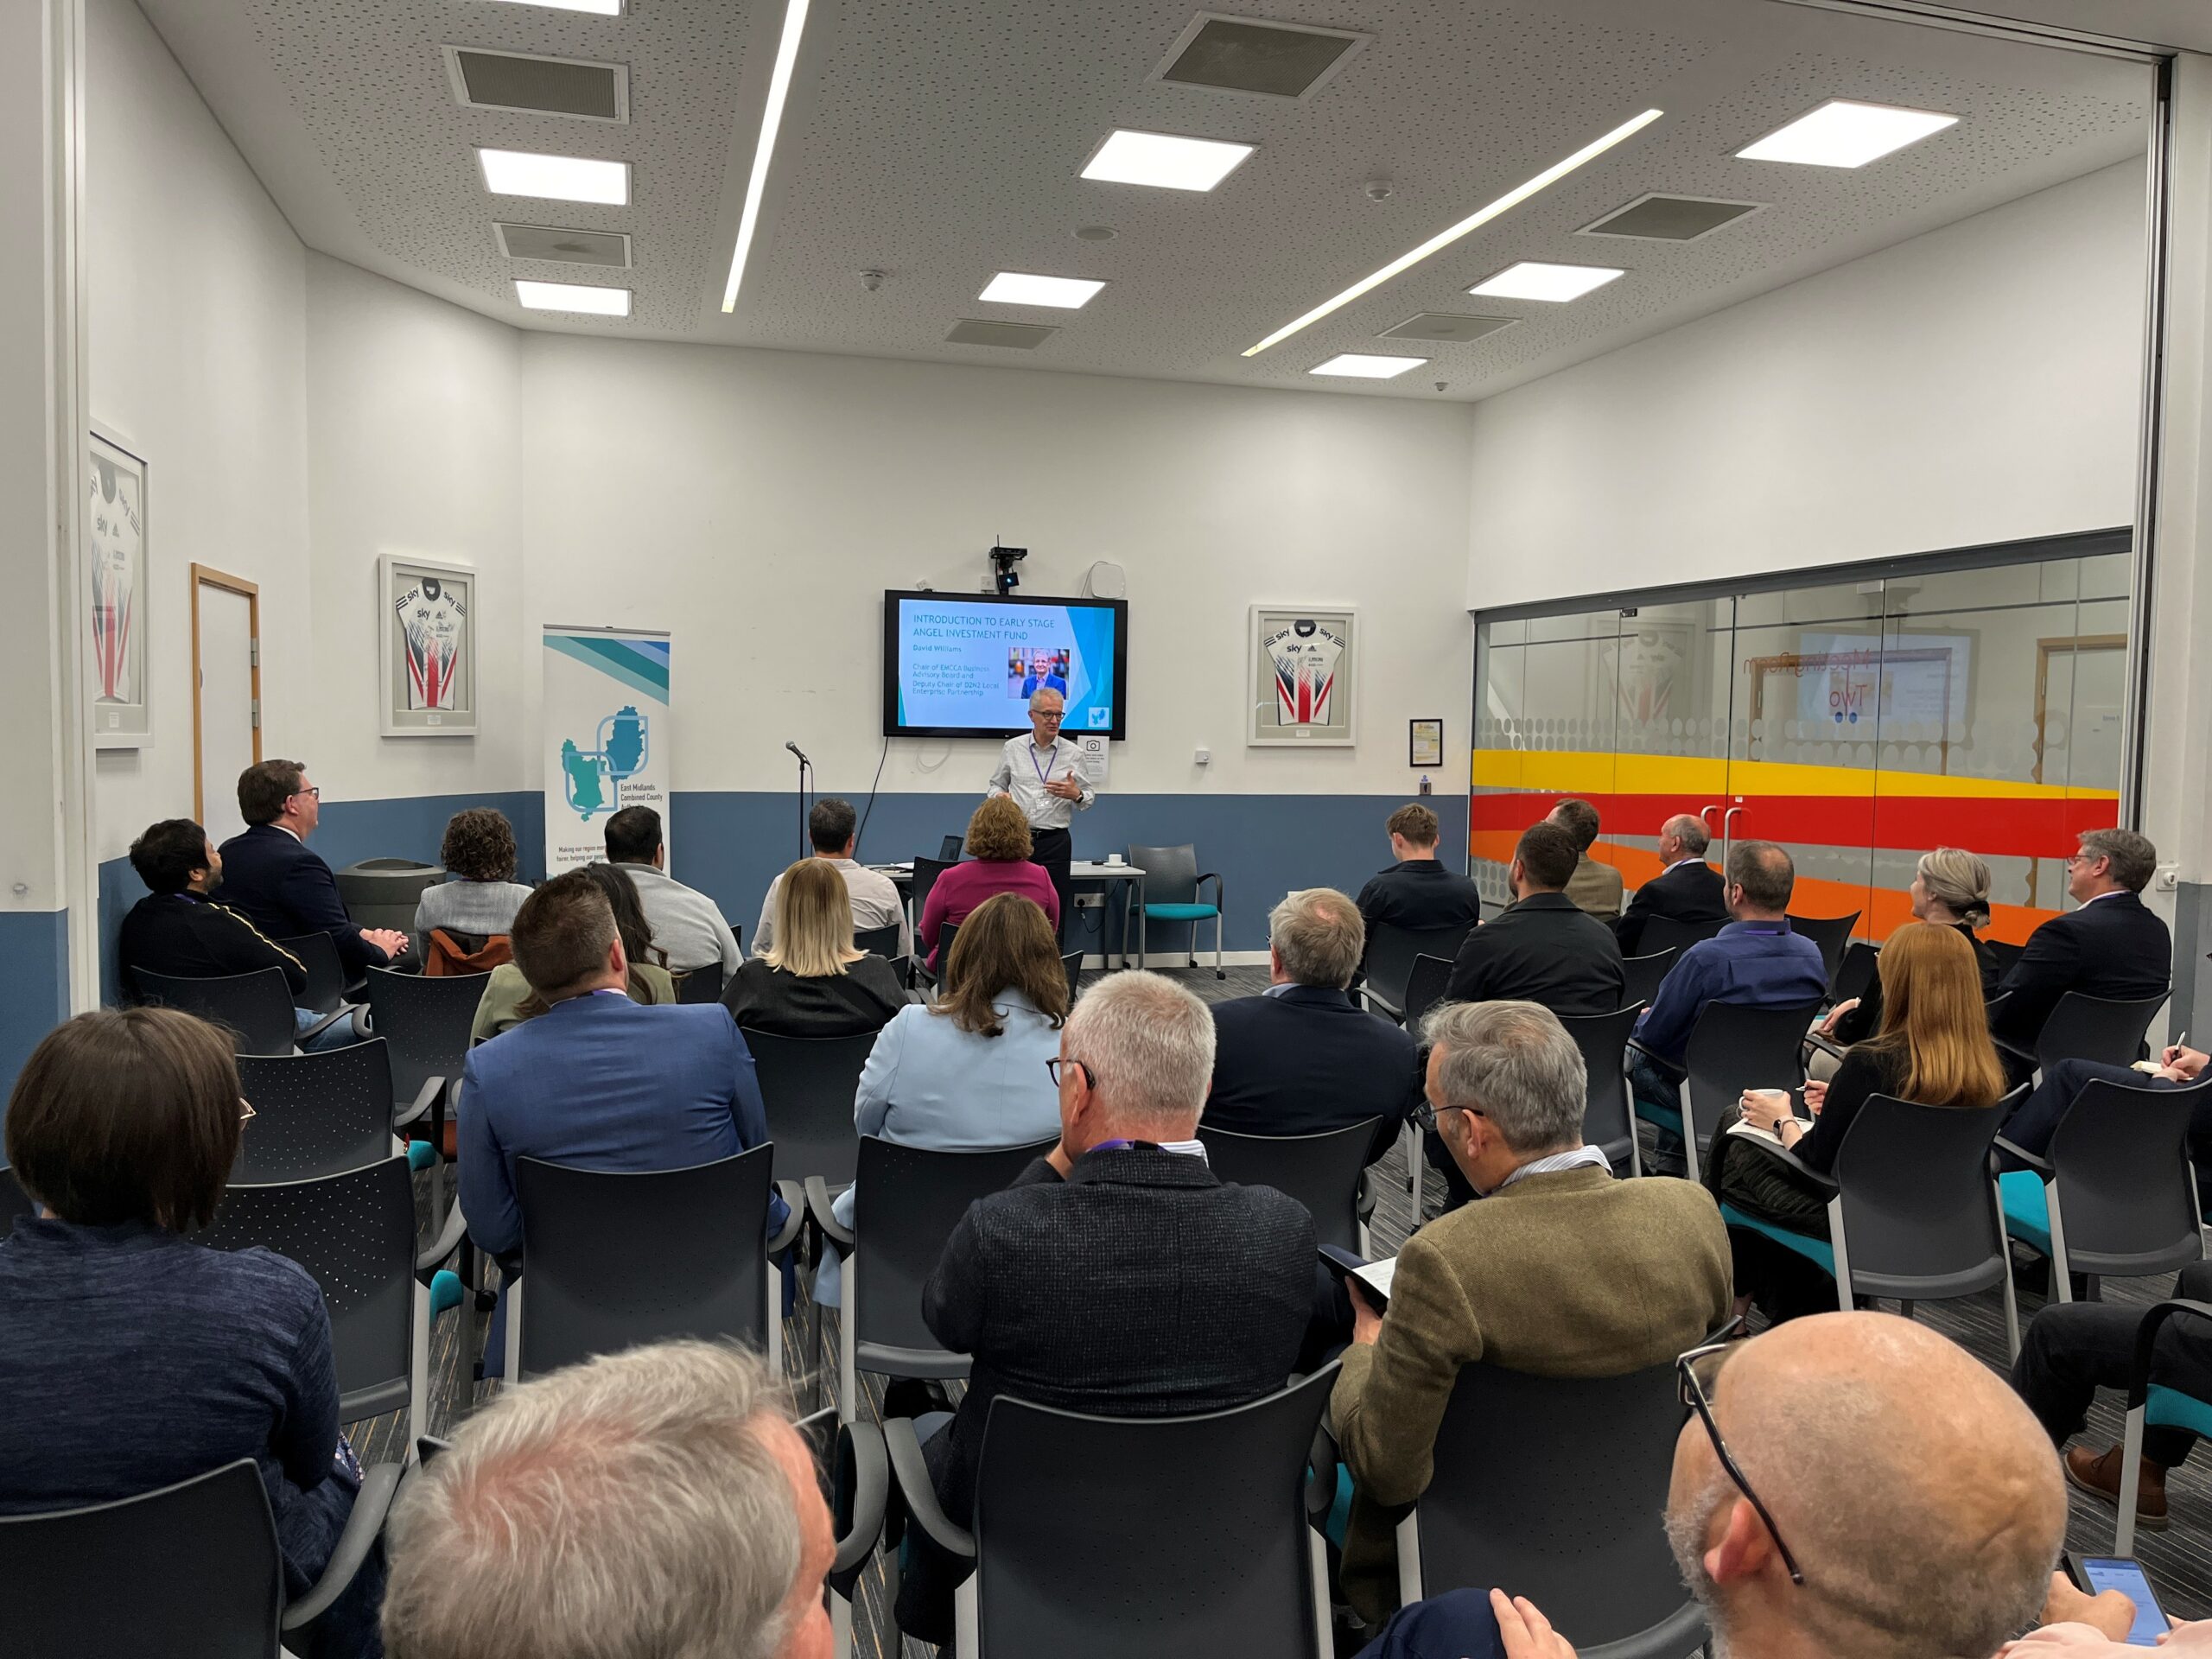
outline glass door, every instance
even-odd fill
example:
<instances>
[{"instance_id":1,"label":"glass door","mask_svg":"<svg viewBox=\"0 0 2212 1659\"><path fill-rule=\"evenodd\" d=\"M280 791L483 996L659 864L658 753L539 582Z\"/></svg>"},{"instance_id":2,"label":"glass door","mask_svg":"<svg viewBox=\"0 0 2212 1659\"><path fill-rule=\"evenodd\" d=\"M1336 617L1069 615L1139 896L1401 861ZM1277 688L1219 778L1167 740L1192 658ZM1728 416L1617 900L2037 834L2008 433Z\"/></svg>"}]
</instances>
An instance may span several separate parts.
<instances>
[{"instance_id":1,"label":"glass door","mask_svg":"<svg viewBox=\"0 0 2212 1659\"><path fill-rule=\"evenodd\" d=\"M1700 817L1708 826L1713 859L1719 857L1728 784L1727 721L1732 687L1733 599L1641 605L1622 611L1615 648L1618 709L1613 794L1599 805L1605 828L1598 855L1616 864L1631 890L1660 874L1656 842L1661 825L1677 813Z\"/></svg>"}]
</instances>

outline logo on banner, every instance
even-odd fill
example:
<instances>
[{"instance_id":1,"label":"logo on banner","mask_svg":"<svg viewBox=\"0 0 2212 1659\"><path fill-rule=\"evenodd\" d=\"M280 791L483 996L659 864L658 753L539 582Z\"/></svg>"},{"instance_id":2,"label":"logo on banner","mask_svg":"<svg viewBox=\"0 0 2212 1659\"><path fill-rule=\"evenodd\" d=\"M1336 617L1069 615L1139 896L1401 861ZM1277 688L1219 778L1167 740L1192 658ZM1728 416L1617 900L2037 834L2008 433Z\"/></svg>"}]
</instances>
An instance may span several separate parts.
<instances>
[{"instance_id":1,"label":"logo on banner","mask_svg":"<svg viewBox=\"0 0 2212 1659\"><path fill-rule=\"evenodd\" d=\"M583 748L572 737L562 741L561 760L566 803L588 824L596 813L618 809L620 782L645 769L650 755L650 721L632 704L598 721L594 747Z\"/></svg>"}]
</instances>

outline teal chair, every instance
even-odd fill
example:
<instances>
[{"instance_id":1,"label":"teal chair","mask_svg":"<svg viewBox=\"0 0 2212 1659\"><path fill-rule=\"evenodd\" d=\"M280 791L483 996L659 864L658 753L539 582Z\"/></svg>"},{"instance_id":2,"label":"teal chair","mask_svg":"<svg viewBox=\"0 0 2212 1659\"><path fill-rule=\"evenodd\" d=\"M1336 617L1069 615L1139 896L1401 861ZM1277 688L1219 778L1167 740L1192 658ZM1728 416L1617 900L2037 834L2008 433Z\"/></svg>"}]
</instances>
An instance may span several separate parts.
<instances>
[{"instance_id":1,"label":"teal chair","mask_svg":"<svg viewBox=\"0 0 2212 1659\"><path fill-rule=\"evenodd\" d=\"M1154 920L1190 925L1188 966L1197 967L1195 948L1197 924L1209 918L1215 922L1217 979L1225 979L1223 963L1224 906L1222 880L1218 874L1197 872L1194 845L1185 844L1175 847L1129 846L1126 855L1130 864L1144 871L1139 937L1140 963L1147 959L1147 925ZM1214 885L1213 903L1200 902L1198 891L1207 881Z\"/></svg>"},{"instance_id":2,"label":"teal chair","mask_svg":"<svg viewBox=\"0 0 2212 1659\"><path fill-rule=\"evenodd\" d=\"M2155 1304L2146 1312L2138 1330L2125 1419L2122 1475L2113 1554L2132 1556L2136 1523L2143 1440L2146 1426L2181 1428L2204 1437L2212 1437L2212 1405L2166 1386L2150 1384L2149 1378L2157 1335L2167 1319L2183 1313L2212 1320L2212 1304L2176 1298Z\"/></svg>"}]
</instances>

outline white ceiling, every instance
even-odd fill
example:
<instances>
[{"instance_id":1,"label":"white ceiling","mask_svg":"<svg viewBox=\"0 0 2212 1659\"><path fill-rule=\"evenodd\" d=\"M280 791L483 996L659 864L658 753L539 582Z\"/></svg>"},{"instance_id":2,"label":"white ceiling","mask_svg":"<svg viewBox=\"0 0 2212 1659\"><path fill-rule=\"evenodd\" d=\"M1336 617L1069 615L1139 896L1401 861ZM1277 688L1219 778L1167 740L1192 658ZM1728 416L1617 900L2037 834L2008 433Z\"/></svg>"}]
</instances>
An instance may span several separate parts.
<instances>
[{"instance_id":1,"label":"white ceiling","mask_svg":"<svg viewBox=\"0 0 2212 1659\"><path fill-rule=\"evenodd\" d=\"M575 332L1434 398L1482 397L1911 236L2143 152L2151 75L2142 64L1765 0L1217 0L1211 10L1362 30L1373 41L1306 101L1281 103L1147 80L1200 5L1186 0L815 0L745 290L734 316L718 308L783 10L782 0L634 0L619 19L475 0L139 0L307 245L518 326ZM459 107L439 48L451 43L626 64L632 119L623 126ZM1731 152L1824 99L1840 95L1953 111L1957 126L1857 172L1738 162ZM1572 177L1255 359L1239 353L1278 327L1648 106L1666 117ZM1084 181L1077 171L1115 125L1256 142L1259 152L1210 195ZM485 194L471 153L476 143L630 160L636 182L628 208L520 202ZM1576 228L1651 190L1770 204L1699 242L1681 245L1576 237ZM2191 27L2212 47L2212 8L2197 0L1982 0L1986 9L2118 33ZM624 272L503 258L490 231L493 219L631 232L635 269ZM1472 299L1465 287L1519 258L1624 264L1630 275L1568 306ZM632 319L597 322L522 311L512 296L512 276L626 283L637 295ZM1105 278L1110 286L1079 313L979 304L974 297L997 269ZM1516 325L1468 344L1406 346L1375 336L1422 310L1518 316ZM1397 351L1435 359L1394 383L1314 380L1305 371L1341 351ZM1033 353L944 343L958 317L1059 323L1062 331ZM1073 237L1093 224L1116 229L1106 243Z\"/></svg>"}]
</instances>

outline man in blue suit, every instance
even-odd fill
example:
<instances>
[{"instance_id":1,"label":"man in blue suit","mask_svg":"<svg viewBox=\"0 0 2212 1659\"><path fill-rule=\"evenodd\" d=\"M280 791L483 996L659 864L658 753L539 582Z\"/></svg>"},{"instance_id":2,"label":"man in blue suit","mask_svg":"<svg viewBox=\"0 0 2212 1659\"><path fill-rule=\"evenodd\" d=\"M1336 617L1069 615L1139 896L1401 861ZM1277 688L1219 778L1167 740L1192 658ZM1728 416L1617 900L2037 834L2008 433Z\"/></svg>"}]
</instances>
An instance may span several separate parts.
<instances>
[{"instance_id":1,"label":"man in blue suit","mask_svg":"<svg viewBox=\"0 0 2212 1659\"><path fill-rule=\"evenodd\" d=\"M219 849L225 902L273 941L321 931L331 937L349 982L359 980L367 967L385 967L408 949L407 935L395 930L364 930L351 922L327 863L305 844L319 823L320 791L308 782L302 763L283 759L260 761L242 772L236 785L239 810L248 828Z\"/></svg>"},{"instance_id":2,"label":"man in blue suit","mask_svg":"<svg viewBox=\"0 0 2212 1659\"><path fill-rule=\"evenodd\" d=\"M640 1006L625 994L630 968L604 893L582 872L570 872L539 886L519 909L511 934L515 963L550 1009L472 1051L466 1065L458 1119L460 1201L473 1240L511 1268L524 1254L524 1221L516 1192L516 1160L524 1156L602 1172L644 1172L695 1166L735 1155L767 1140L764 1108L751 1057L727 1008L716 1004ZM486 1348L486 1375L501 1373L504 1318L496 1322ZM789 1211L780 1198L771 1194L769 1234L781 1230Z\"/></svg>"}]
</instances>

